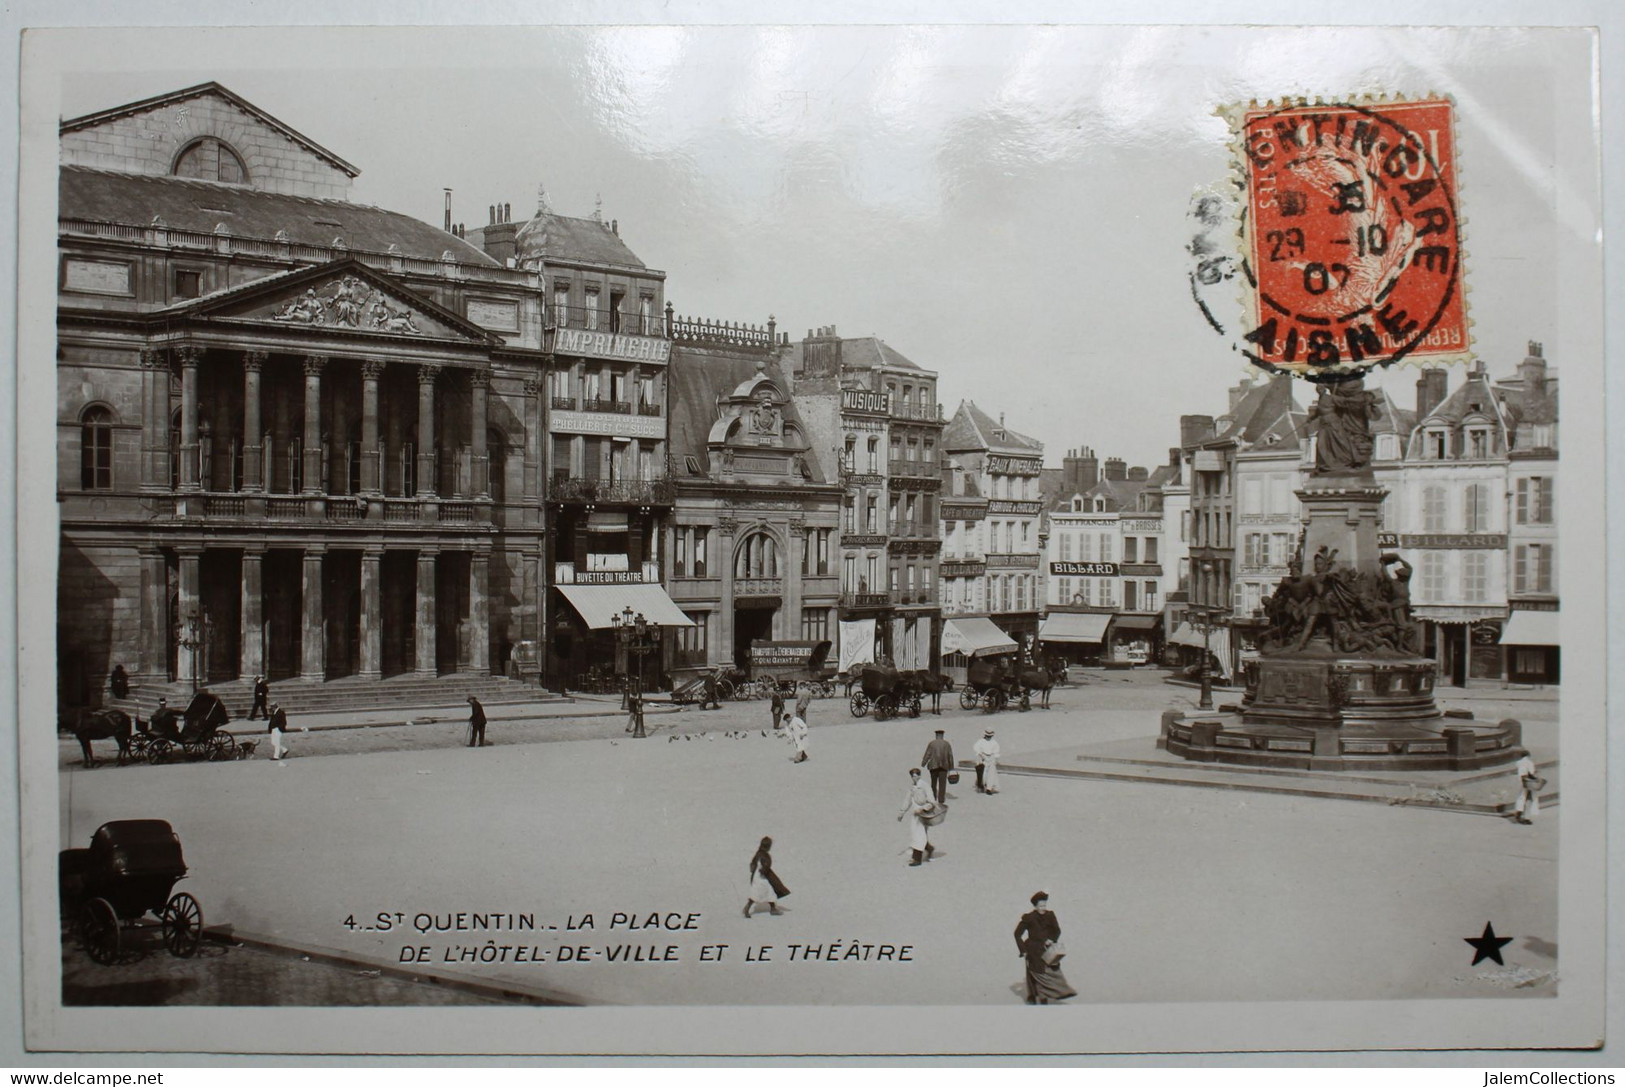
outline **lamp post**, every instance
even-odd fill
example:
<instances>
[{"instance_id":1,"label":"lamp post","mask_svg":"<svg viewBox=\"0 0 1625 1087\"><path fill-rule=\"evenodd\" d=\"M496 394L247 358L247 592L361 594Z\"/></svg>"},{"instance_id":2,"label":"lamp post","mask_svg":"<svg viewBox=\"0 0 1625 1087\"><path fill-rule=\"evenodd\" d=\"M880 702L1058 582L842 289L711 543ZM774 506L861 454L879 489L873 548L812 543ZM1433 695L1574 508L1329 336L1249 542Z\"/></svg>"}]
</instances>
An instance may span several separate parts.
<instances>
[{"instance_id":1,"label":"lamp post","mask_svg":"<svg viewBox=\"0 0 1625 1087\"><path fill-rule=\"evenodd\" d=\"M1211 672L1211 633L1215 618L1225 610L1222 606L1209 603L1201 605L1203 616L1204 652L1202 657L1200 678L1201 682L1198 710L1213 710ZM1211 580L1214 567L1212 561L1205 561L1200 565L1204 575L1204 596L1210 599L1213 589Z\"/></svg>"},{"instance_id":2,"label":"lamp post","mask_svg":"<svg viewBox=\"0 0 1625 1087\"><path fill-rule=\"evenodd\" d=\"M625 702L634 722L633 738L647 738L644 728L641 697L643 692L643 654L653 646L649 622L640 612L635 613L629 605L622 612L611 616L611 623L618 643L627 654L637 656L637 675L635 691L629 691Z\"/></svg>"},{"instance_id":3,"label":"lamp post","mask_svg":"<svg viewBox=\"0 0 1625 1087\"><path fill-rule=\"evenodd\" d=\"M200 651L204 643L203 633L198 614L194 611L187 615L184 621L184 629L177 641L180 648L189 653L191 660L191 673L192 689L195 695L199 688Z\"/></svg>"}]
</instances>

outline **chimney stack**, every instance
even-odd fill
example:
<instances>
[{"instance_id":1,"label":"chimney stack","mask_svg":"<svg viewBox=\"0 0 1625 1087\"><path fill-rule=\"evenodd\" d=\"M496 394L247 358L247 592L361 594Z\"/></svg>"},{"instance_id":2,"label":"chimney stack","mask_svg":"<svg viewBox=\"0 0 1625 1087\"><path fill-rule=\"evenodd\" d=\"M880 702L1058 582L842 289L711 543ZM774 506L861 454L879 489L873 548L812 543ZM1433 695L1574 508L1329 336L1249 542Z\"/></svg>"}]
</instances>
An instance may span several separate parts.
<instances>
[{"instance_id":1,"label":"chimney stack","mask_svg":"<svg viewBox=\"0 0 1625 1087\"><path fill-rule=\"evenodd\" d=\"M1183 449L1189 449L1215 437L1215 418L1209 415L1181 415L1180 421L1181 445Z\"/></svg>"},{"instance_id":2,"label":"chimney stack","mask_svg":"<svg viewBox=\"0 0 1625 1087\"><path fill-rule=\"evenodd\" d=\"M1528 355L1519 365L1517 369L1518 378L1525 392L1537 395L1547 395L1547 363L1543 355L1543 345L1531 340L1528 345Z\"/></svg>"},{"instance_id":3,"label":"chimney stack","mask_svg":"<svg viewBox=\"0 0 1625 1087\"><path fill-rule=\"evenodd\" d=\"M1104 461L1103 470L1104 477L1109 481L1124 481L1127 477L1127 467L1126 462L1119 458L1109 458Z\"/></svg>"},{"instance_id":4,"label":"chimney stack","mask_svg":"<svg viewBox=\"0 0 1625 1087\"><path fill-rule=\"evenodd\" d=\"M452 189L448 187L444 189L444 230L449 233L452 232Z\"/></svg>"},{"instance_id":5,"label":"chimney stack","mask_svg":"<svg viewBox=\"0 0 1625 1087\"><path fill-rule=\"evenodd\" d=\"M1233 415L1239 405L1252 389L1252 383L1250 379L1244 379L1228 390L1228 413Z\"/></svg>"},{"instance_id":6,"label":"chimney stack","mask_svg":"<svg viewBox=\"0 0 1625 1087\"><path fill-rule=\"evenodd\" d=\"M1448 373L1444 368L1432 367L1423 370L1416 383L1417 393L1417 423L1421 422L1446 399L1448 392Z\"/></svg>"},{"instance_id":7,"label":"chimney stack","mask_svg":"<svg viewBox=\"0 0 1625 1087\"><path fill-rule=\"evenodd\" d=\"M1148 470L1142 466L1129 467L1127 474L1127 480L1137 482L1145 482L1148 478Z\"/></svg>"}]
</instances>

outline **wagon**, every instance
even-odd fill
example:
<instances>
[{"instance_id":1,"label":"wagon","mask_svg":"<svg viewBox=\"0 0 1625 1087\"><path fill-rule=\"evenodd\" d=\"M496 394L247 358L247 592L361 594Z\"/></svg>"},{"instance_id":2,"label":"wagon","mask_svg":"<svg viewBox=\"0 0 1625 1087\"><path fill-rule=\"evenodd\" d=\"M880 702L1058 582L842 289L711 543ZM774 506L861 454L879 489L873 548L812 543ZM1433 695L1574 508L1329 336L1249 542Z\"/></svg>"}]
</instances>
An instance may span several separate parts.
<instances>
[{"instance_id":1,"label":"wagon","mask_svg":"<svg viewBox=\"0 0 1625 1087\"><path fill-rule=\"evenodd\" d=\"M911 717L919 717L921 712L921 698L918 683L889 664L868 664L862 668L860 689L852 693L849 706L853 716L864 717L873 707L877 721L896 716L905 708Z\"/></svg>"},{"instance_id":2,"label":"wagon","mask_svg":"<svg viewBox=\"0 0 1625 1087\"><path fill-rule=\"evenodd\" d=\"M960 705L967 710L981 706L985 713L1001 711L1012 699L1020 699L1025 709L1029 696L1020 681L1016 658L1012 655L974 658L967 669L967 680L960 693Z\"/></svg>"},{"instance_id":3,"label":"wagon","mask_svg":"<svg viewBox=\"0 0 1625 1087\"><path fill-rule=\"evenodd\" d=\"M88 849L68 849L59 853L59 899L62 919L74 932L92 960L104 966L115 962L146 933L159 929L164 947L172 956L186 958L195 954L202 940L203 916L198 900L186 892L172 893L175 883L188 874L179 840L168 821L144 819L108 822L95 831ZM149 913L158 924L142 923Z\"/></svg>"},{"instance_id":4,"label":"wagon","mask_svg":"<svg viewBox=\"0 0 1625 1087\"><path fill-rule=\"evenodd\" d=\"M750 684L740 686L756 697L770 697L776 692L787 698L794 698L803 684L817 696L826 697L834 692L833 669L826 663L833 644L827 640L781 641L754 640L750 648L750 666L752 677Z\"/></svg>"},{"instance_id":5,"label":"wagon","mask_svg":"<svg viewBox=\"0 0 1625 1087\"><path fill-rule=\"evenodd\" d=\"M168 719L155 716L150 729L140 747L147 759L154 764L163 763L177 753L189 758L222 761L239 757L235 737L221 729L230 719L223 702L210 691L199 691L181 716L180 724L175 724L172 714Z\"/></svg>"}]
</instances>

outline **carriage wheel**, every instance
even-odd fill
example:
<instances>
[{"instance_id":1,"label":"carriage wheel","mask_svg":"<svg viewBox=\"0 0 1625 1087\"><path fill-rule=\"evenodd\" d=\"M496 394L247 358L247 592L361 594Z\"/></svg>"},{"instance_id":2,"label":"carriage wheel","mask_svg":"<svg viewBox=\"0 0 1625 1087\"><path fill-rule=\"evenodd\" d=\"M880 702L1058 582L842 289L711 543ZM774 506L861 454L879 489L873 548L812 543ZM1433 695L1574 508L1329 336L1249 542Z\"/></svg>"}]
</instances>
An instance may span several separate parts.
<instances>
[{"instance_id":1,"label":"carriage wheel","mask_svg":"<svg viewBox=\"0 0 1625 1087\"><path fill-rule=\"evenodd\" d=\"M853 716L862 718L867 715L871 705L869 698L861 691L856 691L851 697L849 710Z\"/></svg>"},{"instance_id":2,"label":"carriage wheel","mask_svg":"<svg viewBox=\"0 0 1625 1087\"><path fill-rule=\"evenodd\" d=\"M914 693L911 697L908 704L908 713L911 718L917 718L921 716L922 710L922 700L920 694Z\"/></svg>"},{"instance_id":3,"label":"carriage wheel","mask_svg":"<svg viewBox=\"0 0 1625 1087\"><path fill-rule=\"evenodd\" d=\"M167 761L171 751L171 744L167 740L160 738L151 741L147 749L146 756L150 764L159 765Z\"/></svg>"},{"instance_id":4,"label":"carriage wheel","mask_svg":"<svg viewBox=\"0 0 1625 1087\"><path fill-rule=\"evenodd\" d=\"M208 757L210 761L227 761L237 758L236 741L232 734L224 732L216 732L210 743Z\"/></svg>"},{"instance_id":5,"label":"carriage wheel","mask_svg":"<svg viewBox=\"0 0 1625 1087\"><path fill-rule=\"evenodd\" d=\"M163 908L160 915L164 945L172 956L182 958L193 957L201 943L203 926L203 915L200 905L192 895L182 892L174 895Z\"/></svg>"},{"instance_id":6,"label":"carriage wheel","mask_svg":"<svg viewBox=\"0 0 1625 1087\"><path fill-rule=\"evenodd\" d=\"M878 697L875 702L876 716L877 720L884 720L896 716L900 708L896 694L888 693Z\"/></svg>"},{"instance_id":7,"label":"carriage wheel","mask_svg":"<svg viewBox=\"0 0 1625 1087\"><path fill-rule=\"evenodd\" d=\"M996 687L988 690L983 700L983 708L985 713L995 713L1002 710L1007 700L1004 692Z\"/></svg>"},{"instance_id":8,"label":"carriage wheel","mask_svg":"<svg viewBox=\"0 0 1625 1087\"><path fill-rule=\"evenodd\" d=\"M970 686L963 687L959 694L959 699L962 709L969 710L976 708L979 698L976 689Z\"/></svg>"},{"instance_id":9,"label":"carriage wheel","mask_svg":"<svg viewBox=\"0 0 1625 1087\"><path fill-rule=\"evenodd\" d=\"M735 687L733 683L730 679L724 678L717 681L716 690L716 694L719 701L733 699L735 692Z\"/></svg>"},{"instance_id":10,"label":"carriage wheel","mask_svg":"<svg viewBox=\"0 0 1625 1087\"><path fill-rule=\"evenodd\" d=\"M1024 689L1021 695L1019 705L1021 712L1029 712L1031 708L1031 691Z\"/></svg>"},{"instance_id":11,"label":"carriage wheel","mask_svg":"<svg viewBox=\"0 0 1625 1087\"><path fill-rule=\"evenodd\" d=\"M79 933L81 942L90 958L99 965L109 965L117 961L121 954L121 928L119 920L111 904L102 898L95 898L86 904L81 918Z\"/></svg>"}]
</instances>

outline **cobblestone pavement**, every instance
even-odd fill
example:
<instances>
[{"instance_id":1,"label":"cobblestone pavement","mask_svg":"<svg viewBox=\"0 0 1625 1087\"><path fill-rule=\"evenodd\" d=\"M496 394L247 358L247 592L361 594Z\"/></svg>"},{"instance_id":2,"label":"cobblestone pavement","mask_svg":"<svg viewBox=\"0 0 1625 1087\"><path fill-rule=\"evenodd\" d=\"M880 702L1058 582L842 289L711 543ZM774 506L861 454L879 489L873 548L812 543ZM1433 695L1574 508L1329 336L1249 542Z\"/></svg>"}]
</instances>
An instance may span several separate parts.
<instances>
[{"instance_id":1,"label":"cobblestone pavement","mask_svg":"<svg viewBox=\"0 0 1625 1087\"><path fill-rule=\"evenodd\" d=\"M123 960L107 966L97 965L70 937L63 940L62 970L64 1006L156 1006L179 1005L241 1006L447 1006L506 1005L509 1001L366 969L314 960L294 953L206 941L192 959L171 957L160 946L132 952Z\"/></svg>"}]
</instances>

